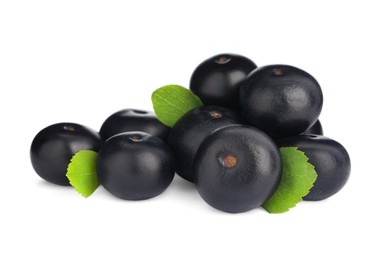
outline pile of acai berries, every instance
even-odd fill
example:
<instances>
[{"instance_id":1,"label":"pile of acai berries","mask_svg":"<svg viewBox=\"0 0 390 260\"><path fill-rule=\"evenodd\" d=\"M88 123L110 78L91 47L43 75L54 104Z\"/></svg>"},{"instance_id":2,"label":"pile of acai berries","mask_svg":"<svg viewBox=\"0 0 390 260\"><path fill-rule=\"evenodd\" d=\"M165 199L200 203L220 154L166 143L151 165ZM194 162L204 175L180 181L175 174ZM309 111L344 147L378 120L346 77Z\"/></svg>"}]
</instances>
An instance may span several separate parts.
<instances>
[{"instance_id":1,"label":"pile of acai berries","mask_svg":"<svg viewBox=\"0 0 390 260\"><path fill-rule=\"evenodd\" d=\"M302 200L322 201L340 191L349 178L351 166L348 153L340 143L323 135L322 127L318 119L323 105L323 95L320 86L313 76L298 68L286 65L272 65L257 67L254 62L244 56L233 54L220 54L207 59L197 66L191 77L189 89L176 85L168 85L153 91L152 98L154 112L132 109L124 109L109 116L102 125L99 132L82 125L73 123L60 123L49 126L40 131L32 141L30 156L33 168L39 176L49 182L60 185L71 185L85 197L90 196L100 184L113 195L126 200L140 200L152 198L162 193L171 183L175 174L194 184L202 198L212 207L226 212L237 213L261 207L272 213L284 212Z\"/></svg>"}]
</instances>

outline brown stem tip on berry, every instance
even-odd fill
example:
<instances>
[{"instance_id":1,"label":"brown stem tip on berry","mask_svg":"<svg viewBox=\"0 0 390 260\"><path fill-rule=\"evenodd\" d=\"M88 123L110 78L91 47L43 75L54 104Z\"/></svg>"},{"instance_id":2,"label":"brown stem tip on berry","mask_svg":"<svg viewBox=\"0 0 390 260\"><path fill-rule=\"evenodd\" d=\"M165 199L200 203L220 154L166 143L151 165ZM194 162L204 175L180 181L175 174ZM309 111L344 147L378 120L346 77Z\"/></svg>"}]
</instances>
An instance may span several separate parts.
<instances>
[{"instance_id":1,"label":"brown stem tip on berry","mask_svg":"<svg viewBox=\"0 0 390 260\"><path fill-rule=\"evenodd\" d=\"M142 140L142 137L138 135L134 135L130 137L131 140L135 142L138 142Z\"/></svg>"},{"instance_id":2,"label":"brown stem tip on berry","mask_svg":"<svg viewBox=\"0 0 390 260\"><path fill-rule=\"evenodd\" d=\"M283 74L283 70L281 68L278 68L274 69L274 72L275 76L282 76Z\"/></svg>"},{"instance_id":3,"label":"brown stem tip on berry","mask_svg":"<svg viewBox=\"0 0 390 260\"><path fill-rule=\"evenodd\" d=\"M216 62L220 64L224 64L229 62L230 60L230 58L225 56L220 56L216 58Z\"/></svg>"},{"instance_id":4,"label":"brown stem tip on berry","mask_svg":"<svg viewBox=\"0 0 390 260\"><path fill-rule=\"evenodd\" d=\"M226 168L231 168L235 166L236 166L238 161L236 156L232 154L227 154L229 155L225 155L220 158L219 158L222 165Z\"/></svg>"},{"instance_id":5,"label":"brown stem tip on berry","mask_svg":"<svg viewBox=\"0 0 390 260\"><path fill-rule=\"evenodd\" d=\"M74 126L66 125L62 128L66 131L73 132L76 130Z\"/></svg>"},{"instance_id":6,"label":"brown stem tip on berry","mask_svg":"<svg viewBox=\"0 0 390 260\"><path fill-rule=\"evenodd\" d=\"M218 112L212 111L211 113L210 111L210 116L215 119L221 118L222 116L222 114Z\"/></svg>"}]
</instances>

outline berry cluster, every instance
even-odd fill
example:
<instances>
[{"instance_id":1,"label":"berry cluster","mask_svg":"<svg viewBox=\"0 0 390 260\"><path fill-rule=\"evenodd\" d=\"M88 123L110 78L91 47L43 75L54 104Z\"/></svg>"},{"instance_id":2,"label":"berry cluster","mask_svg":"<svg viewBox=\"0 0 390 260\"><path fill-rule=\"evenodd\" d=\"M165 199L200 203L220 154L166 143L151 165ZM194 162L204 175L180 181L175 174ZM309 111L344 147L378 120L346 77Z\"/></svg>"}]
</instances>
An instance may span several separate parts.
<instances>
[{"instance_id":1,"label":"berry cluster","mask_svg":"<svg viewBox=\"0 0 390 260\"><path fill-rule=\"evenodd\" d=\"M326 199L339 191L348 180L351 168L349 154L340 143L323 136L322 126L318 118L322 109L323 95L320 86L313 76L298 68L286 65L273 65L257 67L254 62L244 56L232 54L221 54L210 58L199 64L191 76L190 90L179 87L157 89L152 97L156 114L142 110L126 109L116 112L105 120L99 132L78 124L70 123L54 124L40 131L33 140L30 154L33 167L40 177L48 181L60 185L74 185L68 173L78 167L71 164L78 152L87 150L96 152L95 158L79 164L90 164L95 171L94 176L103 187L115 196L129 200L147 199L161 194L171 183L175 173L195 185L201 196L208 204L222 211L235 213L247 211L262 206L270 212L284 212L294 205L283 208L283 201L318 200ZM87 176L81 172L79 178ZM85 183L92 182L88 178Z\"/></svg>"}]
</instances>

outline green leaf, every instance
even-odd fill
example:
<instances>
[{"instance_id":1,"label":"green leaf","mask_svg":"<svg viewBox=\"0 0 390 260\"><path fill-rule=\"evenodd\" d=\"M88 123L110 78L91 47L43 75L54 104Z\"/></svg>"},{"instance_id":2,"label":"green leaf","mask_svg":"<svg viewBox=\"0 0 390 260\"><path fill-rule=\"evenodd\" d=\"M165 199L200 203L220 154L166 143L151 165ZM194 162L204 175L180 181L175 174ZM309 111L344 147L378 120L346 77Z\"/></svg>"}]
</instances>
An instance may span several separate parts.
<instances>
[{"instance_id":1,"label":"green leaf","mask_svg":"<svg viewBox=\"0 0 390 260\"><path fill-rule=\"evenodd\" d=\"M282 213L287 211L301 201L304 196L308 194L317 178L317 174L313 165L308 162L308 157L301 151L294 147L282 147L280 150L283 164L283 168L281 181L278 187L274 193L262 206L270 213Z\"/></svg>"},{"instance_id":2,"label":"green leaf","mask_svg":"<svg viewBox=\"0 0 390 260\"><path fill-rule=\"evenodd\" d=\"M152 100L154 111L159 121L168 126L173 127L174 125L184 114L193 109L199 107L203 105L200 99L193 93L190 90L178 85L168 85L157 89L153 92L152 96Z\"/></svg>"},{"instance_id":3,"label":"green leaf","mask_svg":"<svg viewBox=\"0 0 390 260\"><path fill-rule=\"evenodd\" d=\"M97 154L95 151L87 150L81 150L72 157L68 167L66 175L69 180L71 185L75 188L75 190L83 196L86 197L90 196L97 188L100 184L97 176L96 169L96 164Z\"/></svg>"}]
</instances>

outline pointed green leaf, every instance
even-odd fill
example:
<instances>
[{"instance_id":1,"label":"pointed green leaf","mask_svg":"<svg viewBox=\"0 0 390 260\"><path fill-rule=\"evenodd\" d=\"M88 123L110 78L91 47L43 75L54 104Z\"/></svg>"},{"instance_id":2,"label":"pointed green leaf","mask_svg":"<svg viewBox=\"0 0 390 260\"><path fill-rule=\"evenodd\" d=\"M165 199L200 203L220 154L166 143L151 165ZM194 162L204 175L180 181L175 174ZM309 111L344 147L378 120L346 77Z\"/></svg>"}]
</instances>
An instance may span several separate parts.
<instances>
[{"instance_id":1,"label":"pointed green leaf","mask_svg":"<svg viewBox=\"0 0 390 260\"><path fill-rule=\"evenodd\" d=\"M153 92L152 96L152 100L154 111L158 119L164 124L172 128L174 125L184 114L193 109L199 107L203 105L200 99L193 93L190 90L178 85L168 85L157 89Z\"/></svg>"},{"instance_id":2,"label":"pointed green leaf","mask_svg":"<svg viewBox=\"0 0 390 260\"><path fill-rule=\"evenodd\" d=\"M295 147L282 147L280 150L283 164L283 168L281 181L278 187L274 193L262 206L270 213L282 213L287 211L301 201L304 196L308 194L314 183L317 177L317 174L313 165L308 162L308 159L304 153Z\"/></svg>"},{"instance_id":3,"label":"pointed green leaf","mask_svg":"<svg viewBox=\"0 0 390 260\"><path fill-rule=\"evenodd\" d=\"M93 151L87 150L81 150L72 157L68 167L66 175L69 180L71 185L75 188L75 190L83 196L86 197L90 196L97 188L100 184L97 176L96 169L96 163L97 153Z\"/></svg>"}]
</instances>

